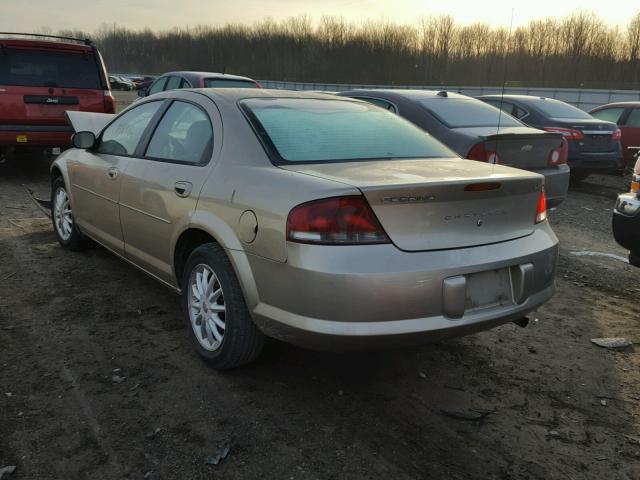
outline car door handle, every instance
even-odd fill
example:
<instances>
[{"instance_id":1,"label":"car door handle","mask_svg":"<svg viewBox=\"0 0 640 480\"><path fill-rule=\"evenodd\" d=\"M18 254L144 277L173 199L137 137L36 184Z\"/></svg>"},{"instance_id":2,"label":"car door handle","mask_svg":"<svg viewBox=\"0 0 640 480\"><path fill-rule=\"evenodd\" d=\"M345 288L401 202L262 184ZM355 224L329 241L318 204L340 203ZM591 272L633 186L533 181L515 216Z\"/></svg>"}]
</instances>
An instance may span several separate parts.
<instances>
[{"instance_id":1,"label":"car door handle","mask_svg":"<svg viewBox=\"0 0 640 480\"><path fill-rule=\"evenodd\" d=\"M187 197L190 195L192 188L192 184L189 182L183 181L179 181L174 184L174 190L176 194L180 197Z\"/></svg>"},{"instance_id":2,"label":"car door handle","mask_svg":"<svg viewBox=\"0 0 640 480\"><path fill-rule=\"evenodd\" d=\"M107 174L110 179L116 179L118 176L119 172L118 168L114 167L112 167L107 170Z\"/></svg>"}]
</instances>

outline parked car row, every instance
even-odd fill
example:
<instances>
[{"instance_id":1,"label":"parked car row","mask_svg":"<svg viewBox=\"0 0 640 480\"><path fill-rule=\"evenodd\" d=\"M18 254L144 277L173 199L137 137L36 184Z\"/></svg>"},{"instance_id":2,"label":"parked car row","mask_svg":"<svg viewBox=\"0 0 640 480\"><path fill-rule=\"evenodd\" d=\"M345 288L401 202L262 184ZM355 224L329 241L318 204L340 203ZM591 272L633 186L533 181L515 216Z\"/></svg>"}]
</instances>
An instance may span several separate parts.
<instances>
[{"instance_id":1,"label":"parked car row","mask_svg":"<svg viewBox=\"0 0 640 480\"><path fill-rule=\"evenodd\" d=\"M326 350L412 344L484 329L510 321L526 324L524 316L553 296L558 242L547 220L547 205L558 205L565 198L570 175L620 171L624 162L618 126L552 99L516 96L472 98L448 91L356 90L334 94L264 90L251 78L204 72L170 72L152 80L138 79L139 99L116 116L110 88L128 84L121 75L108 76L96 47L86 40L43 38L1 39L0 88L4 89L0 140L11 146L33 143L66 145L73 130L72 147L61 154L52 165L52 222L59 244L73 251L92 239L181 295L185 321L197 352L218 368L230 368L252 361L260 352L265 336ZM618 198L614 215L615 239L631 250L630 260L637 263L640 167L636 166L631 192ZM627 122L633 113L631 106L616 121ZM56 133L55 142L44 135Z\"/></svg>"},{"instance_id":2,"label":"parked car row","mask_svg":"<svg viewBox=\"0 0 640 480\"><path fill-rule=\"evenodd\" d=\"M116 75L109 75L109 82L112 90L118 90L129 91L133 90L137 88L136 84L131 80L125 77Z\"/></svg>"}]
</instances>

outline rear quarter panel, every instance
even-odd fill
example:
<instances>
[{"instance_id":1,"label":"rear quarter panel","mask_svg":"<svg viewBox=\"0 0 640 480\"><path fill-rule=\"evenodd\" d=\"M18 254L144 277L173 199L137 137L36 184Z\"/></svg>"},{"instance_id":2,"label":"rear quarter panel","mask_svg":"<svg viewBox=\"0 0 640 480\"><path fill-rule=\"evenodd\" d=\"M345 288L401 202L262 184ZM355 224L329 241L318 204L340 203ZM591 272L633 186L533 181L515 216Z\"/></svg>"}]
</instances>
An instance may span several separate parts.
<instances>
[{"instance_id":1,"label":"rear quarter panel","mask_svg":"<svg viewBox=\"0 0 640 480\"><path fill-rule=\"evenodd\" d=\"M223 120L224 137L220 162L215 166L202 190L193 223L212 229L211 233L226 248L239 250L280 262L286 261L286 222L289 211L298 204L315 199L341 195L359 194L358 190L352 186L278 168L271 163L252 129L236 104L219 105ZM239 222L242 213L251 210L257 218L257 231L254 241L242 241Z\"/></svg>"}]
</instances>

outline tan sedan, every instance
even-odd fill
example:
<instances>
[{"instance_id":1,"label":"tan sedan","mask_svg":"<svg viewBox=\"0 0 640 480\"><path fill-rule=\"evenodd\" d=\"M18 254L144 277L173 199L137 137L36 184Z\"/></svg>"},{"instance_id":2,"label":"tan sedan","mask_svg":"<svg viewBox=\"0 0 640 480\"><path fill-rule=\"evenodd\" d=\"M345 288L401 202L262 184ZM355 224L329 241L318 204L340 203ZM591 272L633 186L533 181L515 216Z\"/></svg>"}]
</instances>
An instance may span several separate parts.
<instances>
[{"instance_id":1,"label":"tan sedan","mask_svg":"<svg viewBox=\"0 0 640 480\"><path fill-rule=\"evenodd\" d=\"M52 221L60 244L75 251L90 238L181 294L188 329L198 352L218 368L229 368L251 361L260 353L265 335L302 345L325 349L384 347L419 343L446 336L461 335L521 318L553 296L558 246L547 220L542 176L525 171L460 159L446 147L402 118L368 103L319 94L239 89L172 90L140 101L117 116L67 112L75 130L74 148L63 153L52 166Z\"/></svg>"}]
</instances>

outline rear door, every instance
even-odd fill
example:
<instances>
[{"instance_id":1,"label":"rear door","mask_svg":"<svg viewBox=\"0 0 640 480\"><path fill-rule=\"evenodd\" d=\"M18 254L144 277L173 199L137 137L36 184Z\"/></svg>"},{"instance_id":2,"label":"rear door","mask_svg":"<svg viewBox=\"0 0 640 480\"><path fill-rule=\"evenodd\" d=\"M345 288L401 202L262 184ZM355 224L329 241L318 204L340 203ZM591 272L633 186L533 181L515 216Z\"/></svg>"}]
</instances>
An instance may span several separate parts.
<instances>
[{"instance_id":1,"label":"rear door","mask_svg":"<svg viewBox=\"0 0 640 480\"><path fill-rule=\"evenodd\" d=\"M211 168L214 149L220 146L221 121L213 103L206 98L206 104L197 103L204 97L190 92L176 92L154 131L148 134L140 156L131 160L123 177L120 201L122 227L124 236L126 256L139 266L166 282L172 283L173 245L177 235L188 224L195 210L199 194Z\"/></svg>"},{"instance_id":2,"label":"rear door","mask_svg":"<svg viewBox=\"0 0 640 480\"><path fill-rule=\"evenodd\" d=\"M82 49L78 47L65 49L57 45L51 49L11 46L3 48L0 64L0 124L28 126L23 131L29 131L29 126L44 125L65 127L64 111L77 110L101 112L105 111L103 84L100 72L99 59L89 47Z\"/></svg>"},{"instance_id":3,"label":"rear door","mask_svg":"<svg viewBox=\"0 0 640 480\"><path fill-rule=\"evenodd\" d=\"M152 124L155 115L158 114L163 104L161 100L137 105L116 118L113 122L104 129L94 149L82 152L69 165L73 207L76 221L80 228L97 241L119 254L124 254L124 245L120 220L119 203L122 175L130 158L136 153L139 143L148 127Z\"/></svg>"}]
</instances>

